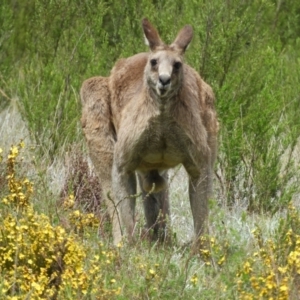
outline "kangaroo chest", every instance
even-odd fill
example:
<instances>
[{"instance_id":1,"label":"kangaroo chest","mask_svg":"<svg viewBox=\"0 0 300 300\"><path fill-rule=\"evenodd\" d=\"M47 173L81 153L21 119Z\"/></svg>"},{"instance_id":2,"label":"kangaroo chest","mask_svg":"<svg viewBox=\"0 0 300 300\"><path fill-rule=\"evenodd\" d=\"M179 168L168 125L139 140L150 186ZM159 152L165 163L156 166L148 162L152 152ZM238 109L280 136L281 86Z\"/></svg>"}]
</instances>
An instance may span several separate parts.
<instances>
[{"instance_id":1,"label":"kangaroo chest","mask_svg":"<svg viewBox=\"0 0 300 300\"><path fill-rule=\"evenodd\" d=\"M138 169L144 171L155 169L162 169L160 170L171 168L181 163L187 158L190 141L187 135L174 119L166 114L162 114L149 119L147 125L141 133L135 148L134 153L139 159Z\"/></svg>"}]
</instances>

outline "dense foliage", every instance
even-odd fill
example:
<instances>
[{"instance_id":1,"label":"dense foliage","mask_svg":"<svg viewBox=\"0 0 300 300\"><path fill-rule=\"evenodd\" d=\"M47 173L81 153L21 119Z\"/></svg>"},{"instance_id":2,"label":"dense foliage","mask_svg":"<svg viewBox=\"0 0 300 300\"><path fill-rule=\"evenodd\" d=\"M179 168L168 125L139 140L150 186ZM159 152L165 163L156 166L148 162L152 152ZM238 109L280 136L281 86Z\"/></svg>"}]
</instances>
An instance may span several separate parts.
<instances>
[{"instance_id":1,"label":"dense foliage","mask_svg":"<svg viewBox=\"0 0 300 300\"><path fill-rule=\"evenodd\" d=\"M262 1L239 0L231 1L194 1L184 4L179 1L67 1L50 1L34 0L19 2L4 0L0 7L0 37L1 107L11 98L16 98L33 137L42 153L48 153L52 159L59 148L82 139L78 124L80 113L79 89L83 80L94 75L107 75L117 59L147 50L143 42L140 22L143 16L147 16L157 27L166 41L170 42L182 25L189 23L195 28L194 42L187 53L187 61L198 70L207 82L213 86L217 100L217 107L221 124L218 176L222 189L222 198L229 204L239 201L246 202L251 210L275 211L290 200L294 189L291 178L295 176L293 160L293 153L299 134L299 68L299 61L296 51L299 41L300 22L299 17L300 4L274 0Z\"/></svg>"}]
</instances>

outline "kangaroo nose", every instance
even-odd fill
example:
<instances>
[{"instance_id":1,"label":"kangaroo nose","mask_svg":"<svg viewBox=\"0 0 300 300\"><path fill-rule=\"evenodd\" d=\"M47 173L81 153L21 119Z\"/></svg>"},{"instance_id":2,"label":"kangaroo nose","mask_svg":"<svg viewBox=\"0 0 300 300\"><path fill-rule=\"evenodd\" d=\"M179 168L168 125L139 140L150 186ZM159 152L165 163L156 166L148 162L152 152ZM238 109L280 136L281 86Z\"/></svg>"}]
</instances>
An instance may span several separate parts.
<instances>
[{"instance_id":1,"label":"kangaroo nose","mask_svg":"<svg viewBox=\"0 0 300 300\"><path fill-rule=\"evenodd\" d=\"M169 84L171 80L170 76L167 74L163 74L159 76L159 82L164 86Z\"/></svg>"}]
</instances>

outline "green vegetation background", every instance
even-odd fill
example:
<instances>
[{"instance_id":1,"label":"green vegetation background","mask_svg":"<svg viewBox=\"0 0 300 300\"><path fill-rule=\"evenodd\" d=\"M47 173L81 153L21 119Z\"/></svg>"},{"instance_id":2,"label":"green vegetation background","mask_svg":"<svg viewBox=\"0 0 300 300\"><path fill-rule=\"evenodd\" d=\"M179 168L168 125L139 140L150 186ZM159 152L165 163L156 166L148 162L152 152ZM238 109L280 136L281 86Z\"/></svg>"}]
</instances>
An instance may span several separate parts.
<instances>
[{"instance_id":1,"label":"green vegetation background","mask_svg":"<svg viewBox=\"0 0 300 300\"><path fill-rule=\"evenodd\" d=\"M32 137L39 147L41 153L49 155L53 159L58 148L83 140L78 124L80 116L80 102L78 92L84 79L97 75L107 76L117 58L129 56L148 49L143 42L141 20L145 15L155 24L166 42L171 42L179 29L186 23L192 24L195 32L193 43L187 53L186 59L214 89L217 100L217 109L221 123L219 164L220 180L226 200L229 204L250 194L249 209L274 211L291 199L291 167L292 154L299 135L299 65L300 5L295 1L272 0L196 1L120 1L44 1L40 0L16 1L2 0L0 7L0 74L1 90L0 101L2 110L8 101L4 95L17 98L24 119L28 125ZM285 152L287 159L282 167L280 159Z\"/></svg>"},{"instance_id":2,"label":"green vegetation background","mask_svg":"<svg viewBox=\"0 0 300 300\"><path fill-rule=\"evenodd\" d=\"M16 1L2 0L0 6L0 110L4 110L14 98L28 127L32 139L37 146L38 155L53 160L62 148L66 151L77 144L83 144L83 138L79 124L80 108L79 90L83 80L96 75L107 75L117 59L148 50L144 44L140 20L146 16L157 28L166 42L171 42L180 28L187 23L194 27L194 39L186 54L186 59L213 88L217 99L216 105L221 125L218 162L216 166L217 181L220 188L219 195L229 207L240 201L245 201L249 211L272 214L284 209L299 191L299 154L296 150L300 132L300 60L299 56L300 38L300 2L284 0L220 0L208 1L204 0L182 1L172 0L160 1L109 0L105 1L87 0L38 0Z\"/></svg>"}]
</instances>

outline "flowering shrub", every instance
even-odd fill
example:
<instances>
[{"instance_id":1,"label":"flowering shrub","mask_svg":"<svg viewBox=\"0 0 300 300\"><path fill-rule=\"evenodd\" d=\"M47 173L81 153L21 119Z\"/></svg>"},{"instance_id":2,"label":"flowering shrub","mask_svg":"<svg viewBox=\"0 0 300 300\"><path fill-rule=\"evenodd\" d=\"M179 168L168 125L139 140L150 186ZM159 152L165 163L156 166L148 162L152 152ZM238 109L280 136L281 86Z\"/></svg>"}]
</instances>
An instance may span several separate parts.
<instances>
[{"instance_id":1,"label":"flowering shrub","mask_svg":"<svg viewBox=\"0 0 300 300\"><path fill-rule=\"evenodd\" d=\"M244 263L237 275L237 282L240 295L240 299L248 300L253 299L299 299L300 295L300 234L299 236L300 214L291 204L288 209L287 217L281 220L281 225L278 231L278 240L270 239L264 240L260 229L256 228L253 233L257 246L257 251L248 259Z\"/></svg>"},{"instance_id":2,"label":"flowering shrub","mask_svg":"<svg viewBox=\"0 0 300 300\"><path fill-rule=\"evenodd\" d=\"M73 229L74 232L81 235L81 237L88 227L98 227L99 225L99 221L93 213L85 213L76 208L73 194L69 195L66 199L64 199L63 207L68 213L68 217L69 227Z\"/></svg>"},{"instance_id":3,"label":"flowering shrub","mask_svg":"<svg viewBox=\"0 0 300 300\"><path fill-rule=\"evenodd\" d=\"M200 291L208 299L216 299L221 291L226 294L227 299L298 299L300 287L300 212L290 204L285 218L280 219L278 229L267 239L258 227L253 232L253 246L247 249L248 255L245 259L245 253L235 254L232 245L221 235L203 237L199 251L201 264L197 257L189 256L176 260L174 253L168 248L157 251L156 247L145 249L143 243L127 250L121 244L113 250L102 244L96 236L95 227L99 227L99 221L92 212L86 213L81 210L73 194L65 196L59 212L59 219L63 225L53 225L48 217L34 210L31 200L34 195L34 184L25 177L19 175L20 160L19 155L25 145L21 142L18 146L12 146L7 156L6 167L0 169L6 171L4 177L1 171L0 177L5 179L6 187L2 188L0 202L0 294L3 299L123 299L142 299L146 298L165 299L177 298L179 289L181 299L197 299ZM0 148L0 163L3 159ZM232 276L236 276L236 280L232 280Z\"/></svg>"},{"instance_id":4,"label":"flowering shrub","mask_svg":"<svg viewBox=\"0 0 300 300\"><path fill-rule=\"evenodd\" d=\"M16 163L16 159L18 156L20 149L24 147L24 143L21 141L18 146L12 146L9 153L7 160L7 177L6 177L9 189L9 194L1 201L5 204L11 204L18 209L28 206L30 197L33 192L33 185L28 179L24 178L19 179L15 177L16 169L15 171ZM0 160L2 162L2 156Z\"/></svg>"},{"instance_id":5,"label":"flowering shrub","mask_svg":"<svg viewBox=\"0 0 300 300\"><path fill-rule=\"evenodd\" d=\"M201 237L201 246L199 252L200 252L200 256L207 266L211 265L215 268L220 267L222 267L225 262L226 262L226 258L229 246L228 242L226 240L222 243L214 237L210 236L205 236Z\"/></svg>"},{"instance_id":6,"label":"flowering shrub","mask_svg":"<svg viewBox=\"0 0 300 300\"><path fill-rule=\"evenodd\" d=\"M86 264L88 249L75 233L68 232L60 226L53 226L47 216L35 212L29 200L33 193L33 185L27 178L18 178L16 172L16 165L19 152L25 146L22 142L17 146L12 146L7 159L7 174L8 194L1 200L0 227L0 294L5 295L5 299L83 299L88 295L103 299L111 298L115 295L120 293L120 288L116 287L115 280L111 279L108 283L102 272L102 267L115 260L117 253L111 251L102 251L100 246L100 255L96 255ZM74 211L71 216L76 228L93 224L95 220L91 214L85 216L79 212ZM1 151L0 149L0 163L2 160Z\"/></svg>"}]
</instances>

